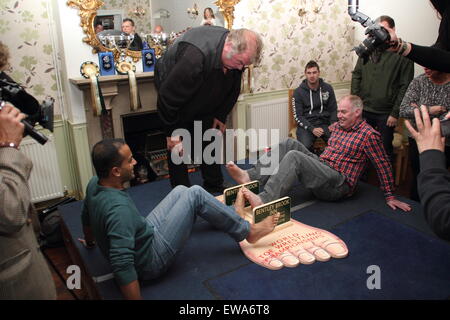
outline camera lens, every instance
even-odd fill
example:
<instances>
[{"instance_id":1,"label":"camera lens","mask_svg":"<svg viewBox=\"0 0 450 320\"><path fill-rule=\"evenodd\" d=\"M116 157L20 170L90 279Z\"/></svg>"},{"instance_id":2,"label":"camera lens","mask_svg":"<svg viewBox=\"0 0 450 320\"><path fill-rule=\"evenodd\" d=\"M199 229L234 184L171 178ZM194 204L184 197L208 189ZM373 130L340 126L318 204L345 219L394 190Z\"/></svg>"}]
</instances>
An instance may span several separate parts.
<instances>
[{"instance_id":1,"label":"camera lens","mask_svg":"<svg viewBox=\"0 0 450 320\"><path fill-rule=\"evenodd\" d=\"M450 138L450 120L444 120L446 121L441 121L441 134L443 137Z\"/></svg>"}]
</instances>

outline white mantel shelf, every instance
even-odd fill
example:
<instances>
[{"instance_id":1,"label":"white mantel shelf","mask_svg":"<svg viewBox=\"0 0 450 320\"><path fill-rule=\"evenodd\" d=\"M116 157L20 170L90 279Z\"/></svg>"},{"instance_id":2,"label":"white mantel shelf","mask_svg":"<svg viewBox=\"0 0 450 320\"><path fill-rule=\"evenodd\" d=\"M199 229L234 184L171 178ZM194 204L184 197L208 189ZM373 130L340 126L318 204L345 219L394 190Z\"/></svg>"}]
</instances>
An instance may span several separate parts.
<instances>
[{"instance_id":1,"label":"white mantel shelf","mask_svg":"<svg viewBox=\"0 0 450 320\"><path fill-rule=\"evenodd\" d=\"M129 82L128 75L111 75L107 76L99 76L98 81L102 84L109 84L113 83L120 84L126 84ZM149 81L153 81L154 76L154 72L143 72L141 73L136 73L136 79L137 83ZM82 87L89 86L91 81L88 79L81 77L76 78L71 78L69 79L71 83L77 85L81 89Z\"/></svg>"}]
</instances>

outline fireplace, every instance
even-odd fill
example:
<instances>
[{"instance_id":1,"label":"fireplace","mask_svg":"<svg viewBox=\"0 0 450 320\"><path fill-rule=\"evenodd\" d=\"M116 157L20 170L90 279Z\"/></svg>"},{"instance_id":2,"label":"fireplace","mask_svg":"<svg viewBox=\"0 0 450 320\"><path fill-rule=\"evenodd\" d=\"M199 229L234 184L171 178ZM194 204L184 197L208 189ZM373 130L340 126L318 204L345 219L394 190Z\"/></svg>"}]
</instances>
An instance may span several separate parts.
<instances>
[{"instance_id":1,"label":"fireplace","mask_svg":"<svg viewBox=\"0 0 450 320\"><path fill-rule=\"evenodd\" d=\"M147 112L127 114L121 116L123 126L124 138L130 148L137 163L135 166L135 179L130 183L133 185L149 182L159 178L163 178L168 176L168 171L166 145L166 138L163 129L162 123L156 110Z\"/></svg>"},{"instance_id":2,"label":"fireplace","mask_svg":"<svg viewBox=\"0 0 450 320\"><path fill-rule=\"evenodd\" d=\"M130 95L129 80L127 75L102 76L98 77L108 115L96 116L92 111L92 97L89 79L79 78L70 79L71 83L79 88L83 93L83 106L86 123L87 144L82 154L89 154L95 144L102 139L109 138L123 138L130 147L137 162L135 169L135 177L148 175L139 181L135 179L131 184L137 184L143 181L147 182L168 177L166 142L161 122L156 111L157 92L154 85L152 72L136 73L136 78L138 85L138 91L141 108L131 111L129 93ZM88 175L81 177L86 185L92 176ZM189 171L195 171L197 165L188 165ZM80 176L84 175L84 171L79 172Z\"/></svg>"}]
</instances>

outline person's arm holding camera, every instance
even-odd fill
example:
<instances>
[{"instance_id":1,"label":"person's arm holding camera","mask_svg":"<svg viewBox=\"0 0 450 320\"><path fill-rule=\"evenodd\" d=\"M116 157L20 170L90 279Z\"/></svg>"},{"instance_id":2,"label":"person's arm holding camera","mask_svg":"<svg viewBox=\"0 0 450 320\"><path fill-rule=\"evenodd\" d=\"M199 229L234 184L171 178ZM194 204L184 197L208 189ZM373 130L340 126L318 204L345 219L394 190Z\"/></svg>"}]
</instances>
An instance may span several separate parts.
<instances>
[{"instance_id":1,"label":"person's arm holding camera","mask_svg":"<svg viewBox=\"0 0 450 320\"><path fill-rule=\"evenodd\" d=\"M417 131L413 128L409 121L405 121L405 125L416 141L420 155L420 173L418 177L418 190L426 219L433 231L440 237L449 240L450 238L450 173L446 166L445 151L445 139L441 134L441 125L439 119L435 118L431 123L427 107L421 105L419 113L419 109L414 109Z\"/></svg>"},{"instance_id":2,"label":"person's arm holding camera","mask_svg":"<svg viewBox=\"0 0 450 320\"><path fill-rule=\"evenodd\" d=\"M27 217L28 208L31 204L27 183L32 167L31 161L18 151L19 145L23 138L24 126L20 121L27 116L10 104L1 101L0 112L0 203L2 208L0 222L0 232L10 234L18 231L26 221Z\"/></svg>"},{"instance_id":3,"label":"person's arm holding camera","mask_svg":"<svg viewBox=\"0 0 450 320\"><path fill-rule=\"evenodd\" d=\"M387 50L395 52L408 58L418 64L427 68L443 72L450 72L450 52L436 47L431 47L421 46L404 41L400 38L398 38L394 30L390 28L386 28L390 34L391 40L390 40L393 45L394 46Z\"/></svg>"}]
</instances>

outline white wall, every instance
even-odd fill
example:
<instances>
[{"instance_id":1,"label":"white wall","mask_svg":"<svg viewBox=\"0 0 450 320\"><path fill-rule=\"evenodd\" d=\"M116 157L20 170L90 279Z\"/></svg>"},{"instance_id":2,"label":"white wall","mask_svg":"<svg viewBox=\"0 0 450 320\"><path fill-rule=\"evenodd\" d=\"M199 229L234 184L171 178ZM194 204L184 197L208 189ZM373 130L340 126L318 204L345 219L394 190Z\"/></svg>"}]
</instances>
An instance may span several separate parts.
<instances>
[{"instance_id":1,"label":"white wall","mask_svg":"<svg viewBox=\"0 0 450 320\"><path fill-rule=\"evenodd\" d=\"M215 5L213 0L152 0L152 11L153 13L162 8L170 11L170 18L159 21L155 21L153 25L157 24L162 22L164 28L166 32L179 32L189 27L194 27L199 26L203 18L203 9L210 6L216 14L219 8ZM187 8L193 8L194 3L196 3L199 11L199 16L195 19L190 19L187 13ZM216 16L216 21L219 25L223 24L220 19Z\"/></svg>"},{"instance_id":2,"label":"white wall","mask_svg":"<svg viewBox=\"0 0 450 320\"><path fill-rule=\"evenodd\" d=\"M85 122L85 116L82 99L82 95L78 88L69 82L69 78L77 78L81 77L79 69L81 64L86 61L93 61L98 63L98 56L92 53L92 48L81 40L85 37L80 24L80 18L78 14L78 10L67 6L66 1L56 1L59 30L59 36L60 54L62 61L62 80L69 108L66 113L71 121L76 124ZM396 21L398 35L407 41L423 45L430 45L436 40L440 21L428 0L361 0L359 10L374 19L383 14L391 15ZM187 18L186 8L192 6L195 1L189 0L165 0L172 17L179 15ZM196 1L201 12L195 23L199 25L203 8L207 6L215 7L212 0ZM357 43L361 42L364 38L364 28L354 21ZM153 12L159 9L157 1L153 0ZM422 68L416 65L416 74L422 73ZM176 14L174 7L175 3L177 7Z\"/></svg>"},{"instance_id":3,"label":"white wall","mask_svg":"<svg viewBox=\"0 0 450 320\"><path fill-rule=\"evenodd\" d=\"M373 20L382 15L389 15L395 20L396 26L396 32L398 36L407 41L422 45L431 45L436 41L440 22L432 5L428 0L363 0L359 0L359 11L367 15ZM366 29L356 22L358 26L356 27L355 38L358 43L364 39L364 30ZM423 73L423 68L416 64L415 67L416 75Z\"/></svg>"},{"instance_id":4,"label":"white wall","mask_svg":"<svg viewBox=\"0 0 450 320\"><path fill-rule=\"evenodd\" d=\"M80 78L80 67L83 62L88 61L92 61L98 63L98 59L97 55L92 53L92 48L81 40L86 36L80 26L80 20L78 9L67 6L66 1L57 1L58 9L58 18L60 26L59 32L59 46L62 63L62 68L61 73L63 74L62 81L65 89L66 99L69 105L69 109L67 113L70 121L75 124L82 123L86 121L82 97L82 92L74 85L70 83L69 78Z\"/></svg>"}]
</instances>

